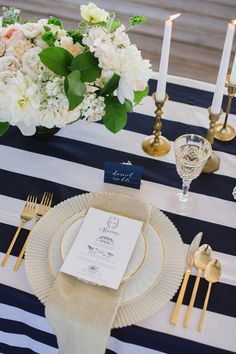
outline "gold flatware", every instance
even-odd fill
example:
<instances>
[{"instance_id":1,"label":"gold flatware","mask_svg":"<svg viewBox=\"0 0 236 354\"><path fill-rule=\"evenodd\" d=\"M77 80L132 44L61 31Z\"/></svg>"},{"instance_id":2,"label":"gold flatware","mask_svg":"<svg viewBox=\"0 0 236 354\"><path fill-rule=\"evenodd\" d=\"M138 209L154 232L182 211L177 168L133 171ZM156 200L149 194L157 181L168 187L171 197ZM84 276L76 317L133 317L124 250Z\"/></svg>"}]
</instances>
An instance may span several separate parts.
<instances>
[{"instance_id":1,"label":"gold flatware","mask_svg":"<svg viewBox=\"0 0 236 354\"><path fill-rule=\"evenodd\" d=\"M183 324L185 328L188 327L191 315L195 300L200 280L202 272L206 269L206 267L211 260L212 258L212 251L211 247L207 244L203 244L205 245L200 246L194 257L194 264L198 271L194 286L191 297L187 312Z\"/></svg>"},{"instance_id":2,"label":"gold flatware","mask_svg":"<svg viewBox=\"0 0 236 354\"><path fill-rule=\"evenodd\" d=\"M198 331L202 331L204 321L207 308L211 290L212 284L219 281L221 276L222 271L221 270L221 265L219 260L215 259L211 261L210 261L207 266L205 270L205 279L209 282L208 287L207 293L205 299L203 308L201 314L200 320L198 326Z\"/></svg>"},{"instance_id":3,"label":"gold flatware","mask_svg":"<svg viewBox=\"0 0 236 354\"><path fill-rule=\"evenodd\" d=\"M8 249L4 258L1 264L1 266L5 266L7 262L12 249L15 243L23 225L34 217L36 208L37 199L38 198L32 195L28 195L27 199L24 206L23 210L20 216L21 220L21 222L17 229L15 234Z\"/></svg>"},{"instance_id":4,"label":"gold flatware","mask_svg":"<svg viewBox=\"0 0 236 354\"><path fill-rule=\"evenodd\" d=\"M35 225L40 219L43 215L45 215L48 210L50 209L52 201L53 195L53 194L48 192L44 192L41 202L37 210L36 211L36 216L35 214L36 219L34 224L31 229L26 239L21 251L15 264L13 270L17 271L21 263L22 259L23 258L27 243L27 241Z\"/></svg>"},{"instance_id":5,"label":"gold flatware","mask_svg":"<svg viewBox=\"0 0 236 354\"><path fill-rule=\"evenodd\" d=\"M183 300L187 285L193 264L194 256L196 252L199 247L202 237L203 233L199 232L193 239L188 251L186 263L186 268L183 280L179 294L170 320L170 323L175 324L177 323L179 313Z\"/></svg>"}]
</instances>

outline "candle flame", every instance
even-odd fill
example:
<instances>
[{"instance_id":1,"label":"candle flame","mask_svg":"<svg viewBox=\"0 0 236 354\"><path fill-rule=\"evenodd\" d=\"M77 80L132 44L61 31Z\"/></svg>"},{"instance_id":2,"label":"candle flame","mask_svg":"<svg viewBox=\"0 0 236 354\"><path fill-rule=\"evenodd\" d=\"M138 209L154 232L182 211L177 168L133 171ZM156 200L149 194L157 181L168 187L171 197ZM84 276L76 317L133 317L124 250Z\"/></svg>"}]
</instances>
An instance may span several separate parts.
<instances>
[{"instance_id":1,"label":"candle flame","mask_svg":"<svg viewBox=\"0 0 236 354\"><path fill-rule=\"evenodd\" d=\"M173 21L174 20L181 15L181 13L177 13L177 14L172 15L169 17L169 21Z\"/></svg>"},{"instance_id":2,"label":"candle flame","mask_svg":"<svg viewBox=\"0 0 236 354\"><path fill-rule=\"evenodd\" d=\"M236 25L236 19L232 20L229 22L234 25Z\"/></svg>"}]
</instances>

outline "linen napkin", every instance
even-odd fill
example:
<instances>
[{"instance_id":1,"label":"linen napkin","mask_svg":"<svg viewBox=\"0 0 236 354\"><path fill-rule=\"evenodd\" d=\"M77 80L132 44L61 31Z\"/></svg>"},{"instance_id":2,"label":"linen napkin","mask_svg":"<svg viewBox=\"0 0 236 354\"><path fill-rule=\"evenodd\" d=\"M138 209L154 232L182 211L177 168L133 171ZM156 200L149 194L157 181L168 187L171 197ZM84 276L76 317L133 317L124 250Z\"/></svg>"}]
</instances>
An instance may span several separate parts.
<instances>
[{"instance_id":1,"label":"linen napkin","mask_svg":"<svg viewBox=\"0 0 236 354\"><path fill-rule=\"evenodd\" d=\"M104 354L106 349L107 340L119 306L121 301L123 292L125 287L125 283L121 283L119 289L115 290L100 286L96 286L86 283L66 274L60 273L57 278L50 294L47 300L45 312L48 320L55 332L58 342L60 354ZM143 221L144 225L149 219L151 210L151 206L141 201L131 197L113 193L93 193L90 206L110 212L122 214L131 218Z\"/></svg>"}]
</instances>

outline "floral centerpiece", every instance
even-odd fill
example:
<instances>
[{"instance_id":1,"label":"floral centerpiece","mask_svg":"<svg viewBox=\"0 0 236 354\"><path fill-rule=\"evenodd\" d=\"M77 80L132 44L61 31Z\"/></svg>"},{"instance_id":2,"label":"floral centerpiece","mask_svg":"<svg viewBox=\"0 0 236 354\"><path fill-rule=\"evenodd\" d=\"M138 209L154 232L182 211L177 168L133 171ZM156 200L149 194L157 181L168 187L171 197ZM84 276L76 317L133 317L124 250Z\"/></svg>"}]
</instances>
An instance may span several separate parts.
<instances>
[{"instance_id":1,"label":"floral centerpiece","mask_svg":"<svg viewBox=\"0 0 236 354\"><path fill-rule=\"evenodd\" d=\"M131 28L146 21L145 17L135 16L130 19L130 26L127 30L116 18L114 14L99 8L93 2L80 7L82 20L78 25L78 30L65 30L60 20L53 17L46 19L41 19L37 22L22 22L20 11L14 8L4 9L0 31L0 135L5 134L10 124L18 127L24 135L34 135L37 126L49 128L56 127L60 128L72 123L79 119L91 122L103 119L103 123L111 132L116 133L126 125L128 112L132 111L134 105L140 102L148 92L148 81L152 74L150 62L142 58L140 52L135 45L131 44L127 32Z\"/></svg>"}]
</instances>

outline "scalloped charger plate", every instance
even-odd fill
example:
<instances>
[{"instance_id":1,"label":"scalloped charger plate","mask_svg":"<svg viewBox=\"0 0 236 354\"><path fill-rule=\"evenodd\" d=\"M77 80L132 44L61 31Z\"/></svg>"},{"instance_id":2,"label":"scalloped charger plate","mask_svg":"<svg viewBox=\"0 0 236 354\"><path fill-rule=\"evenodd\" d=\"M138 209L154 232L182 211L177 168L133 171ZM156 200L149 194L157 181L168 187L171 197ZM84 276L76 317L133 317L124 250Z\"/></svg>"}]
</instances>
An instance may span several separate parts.
<instances>
[{"instance_id":1,"label":"scalloped charger plate","mask_svg":"<svg viewBox=\"0 0 236 354\"><path fill-rule=\"evenodd\" d=\"M173 296L177 290L181 282L183 276L185 265L185 259L182 240L177 230L173 224L166 215L153 206L149 224L146 231L147 245L147 256L141 268L127 282L126 289L112 328L124 327L143 320L162 308ZM53 286L58 269L57 267L61 259L63 251L60 251L61 240L66 231L70 230L70 226L80 218L84 217L84 211L88 208L92 193L87 193L68 199L51 209L37 224L34 228L27 243L25 261L26 273L30 284L34 292L41 302L45 304L48 296ZM56 240L59 251L51 253L53 239ZM138 253L138 258L142 257L144 250L141 243ZM65 227L66 221L70 222ZM115 199L116 193L112 193ZM130 197L125 195L124 198ZM104 192L105 195L109 193Z\"/></svg>"}]
</instances>

